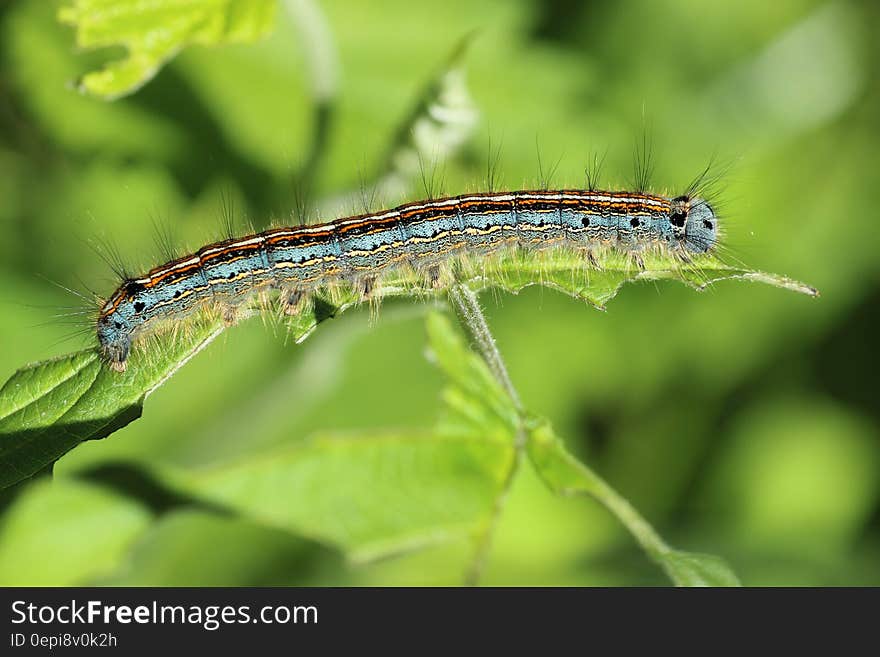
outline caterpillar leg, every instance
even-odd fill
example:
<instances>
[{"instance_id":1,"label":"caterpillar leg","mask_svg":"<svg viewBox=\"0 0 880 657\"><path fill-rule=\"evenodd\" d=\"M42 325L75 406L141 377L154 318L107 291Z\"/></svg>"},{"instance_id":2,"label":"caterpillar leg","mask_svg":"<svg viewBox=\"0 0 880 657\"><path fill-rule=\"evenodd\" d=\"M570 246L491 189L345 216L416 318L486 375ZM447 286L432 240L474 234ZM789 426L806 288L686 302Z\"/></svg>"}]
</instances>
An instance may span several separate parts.
<instances>
[{"instance_id":1,"label":"caterpillar leg","mask_svg":"<svg viewBox=\"0 0 880 657\"><path fill-rule=\"evenodd\" d=\"M442 285L440 265L430 265L427 270L427 278L428 284L431 289L439 289Z\"/></svg>"},{"instance_id":2,"label":"caterpillar leg","mask_svg":"<svg viewBox=\"0 0 880 657\"><path fill-rule=\"evenodd\" d=\"M377 280L376 276L368 276L361 279L360 284L360 292L362 300L371 300L374 292Z\"/></svg>"},{"instance_id":3,"label":"caterpillar leg","mask_svg":"<svg viewBox=\"0 0 880 657\"><path fill-rule=\"evenodd\" d=\"M239 311L238 306L230 304L221 306L220 313L225 326L229 327L234 325L238 321Z\"/></svg>"},{"instance_id":4,"label":"caterpillar leg","mask_svg":"<svg viewBox=\"0 0 880 657\"><path fill-rule=\"evenodd\" d=\"M299 288L281 289L280 301L283 314L288 315L296 315L301 311L305 300L305 294L303 290Z\"/></svg>"}]
</instances>

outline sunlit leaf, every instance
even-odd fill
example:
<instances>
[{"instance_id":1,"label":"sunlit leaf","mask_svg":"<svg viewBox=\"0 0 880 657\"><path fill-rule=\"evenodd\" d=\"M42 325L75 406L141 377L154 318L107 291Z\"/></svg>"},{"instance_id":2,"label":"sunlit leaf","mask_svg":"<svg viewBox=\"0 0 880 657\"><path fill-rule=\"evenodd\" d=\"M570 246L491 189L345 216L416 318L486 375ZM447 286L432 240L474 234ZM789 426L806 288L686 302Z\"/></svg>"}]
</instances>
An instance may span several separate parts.
<instances>
[{"instance_id":1,"label":"sunlit leaf","mask_svg":"<svg viewBox=\"0 0 880 657\"><path fill-rule=\"evenodd\" d=\"M296 448L264 454L256 458L216 467L208 471L180 473L171 480L173 486L261 522L341 547L353 560L365 560L469 535L488 510L510 455L510 445L499 441L420 434L390 433L378 435L320 436Z\"/></svg>"},{"instance_id":2,"label":"sunlit leaf","mask_svg":"<svg viewBox=\"0 0 880 657\"><path fill-rule=\"evenodd\" d=\"M109 575L96 582L102 585L124 586L269 586L313 584L319 576L331 577L342 569L343 563L338 553L321 545L284 532L264 527L235 516L181 508L161 518L139 536L128 552L124 563Z\"/></svg>"},{"instance_id":3,"label":"sunlit leaf","mask_svg":"<svg viewBox=\"0 0 880 657\"><path fill-rule=\"evenodd\" d=\"M222 322L204 320L191 322L191 329L155 338L163 341L163 348L136 350L124 375L103 367L95 351L80 352L57 360L36 364L18 371L0 390L0 486L9 486L49 465L81 441L102 438L140 416L144 399L223 330ZM724 278L753 280L813 295L817 294L812 288L785 278L728 267L708 258L697 267L683 267L672 259L648 261L651 267L641 272L620 256L610 256L602 261L602 271L587 270L579 253L562 251L555 254L518 255L463 264L459 275L475 289L490 287L516 292L528 285L545 284L601 308L627 282L672 278L699 289ZM324 320L335 317L361 302L360 294L349 285L331 289L326 297L318 297L302 312L289 320L287 331L295 342L301 342ZM443 292L427 287L423 278L408 269L392 273L375 292L374 298L409 296L419 298ZM466 393L480 370L466 364L473 361L453 359L443 365ZM449 407L462 413L474 412L471 398L449 393ZM489 399L489 404L502 419L505 411ZM496 384L483 380L487 390ZM442 330L434 323L434 332ZM471 368L461 373L459 367Z\"/></svg>"},{"instance_id":4,"label":"sunlit leaf","mask_svg":"<svg viewBox=\"0 0 880 657\"><path fill-rule=\"evenodd\" d=\"M512 442L519 423L516 410L508 396L491 374L483 361L465 345L460 334L445 316L438 313L430 313L427 319L427 326L431 356L449 379L449 384L444 391L445 413L438 428L441 433L489 438Z\"/></svg>"},{"instance_id":5,"label":"sunlit leaf","mask_svg":"<svg viewBox=\"0 0 880 657\"><path fill-rule=\"evenodd\" d=\"M646 268L641 271L624 253L610 252L596 256L601 270L587 269L583 254L562 249L538 254L516 254L497 263L473 262L466 275L474 289L493 287L515 292L532 285L541 285L553 288L585 301L603 310L606 303L613 298L626 283L644 281L676 280L700 291L715 283L726 280L743 280L761 283L811 296L818 296L817 290L809 285L781 276L729 265L711 255L699 256L691 264L684 264L670 255L649 255L644 257Z\"/></svg>"},{"instance_id":6,"label":"sunlit leaf","mask_svg":"<svg viewBox=\"0 0 880 657\"><path fill-rule=\"evenodd\" d=\"M153 77L165 63L190 44L211 45L252 42L265 35L274 24L277 0L189 0L183 3L178 0L69 0L58 12L59 21L76 27L76 41L79 48L88 49L122 46L127 50L126 58L108 63L102 70L87 73L77 83L81 91L109 100L134 92Z\"/></svg>"},{"instance_id":7,"label":"sunlit leaf","mask_svg":"<svg viewBox=\"0 0 880 657\"><path fill-rule=\"evenodd\" d=\"M24 367L13 375L0 390L0 487L6 487L32 475L49 465L79 443L107 436L140 416L144 398L217 335L217 328L206 324L195 328L184 337L170 341L167 352L155 356L142 351L134 356L132 366L123 374L114 373L102 363L95 349Z\"/></svg>"},{"instance_id":8,"label":"sunlit leaf","mask_svg":"<svg viewBox=\"0 0 880 657\"><path fill-rule=\"evenodd\" d=\"M513 457L512 434L518 420L508 397L443 315L431 313L427 324L433 359L450 379L444 397L449 408L436 432L406 432L320 436L298 446L217 465L203 471L167 472L167 484L194 497L261 523L339 546L354 560L365 560L453 539L468 538L485 521Z\"/></svg>"}]
</instances>

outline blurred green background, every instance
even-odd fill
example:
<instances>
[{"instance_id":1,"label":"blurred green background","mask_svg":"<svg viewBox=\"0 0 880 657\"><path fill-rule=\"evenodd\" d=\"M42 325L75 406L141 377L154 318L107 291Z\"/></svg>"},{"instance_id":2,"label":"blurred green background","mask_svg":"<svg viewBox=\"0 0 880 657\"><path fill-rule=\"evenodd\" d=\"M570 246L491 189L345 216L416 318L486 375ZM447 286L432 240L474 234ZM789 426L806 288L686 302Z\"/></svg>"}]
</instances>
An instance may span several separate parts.
<instances>
[{"instance_id":1,"label":"blurred green background","mask_svg":"<svg viewBox=\"0 0 880 657\"><path fill-rule=\"evenodd\" d=\"M487 315L527 408L550 418L571 449L617 487L677 548L720 554L749 585L880 585L880 406L876 402L880 232L871 195L880 182L878 3L787 0L764 2L518 0L362 3L321 1L339 68L322 164L314 172L314 195L323 199L353 188L379 164L419 93L465 33L478 30L466 58L468 88L481 118L466 146L444 165L445 192L455 194L482 186L489 149L501 144L498 170L505 187L538 185L537 142L543 163L559 161L554 184L580 187L591 152L606 153L604 185L624 188L631 177L633 144L648 126L656 154L655 188L679 192L715 154L734 164L723 180L722 213L732 251L750 266L807 281L823 293L818 300L748 283L723 282L702 295L676 283L628 285L602 314L554 291L532 288L517 296L484 294ZM154 222L170 226L179 243L194 247L219 235L221 195L233 197L238 213L258 224L289 221L291 183L313 144L315 100L298 28L283 10L270 37L252 45L187 48L135 95L110 103L76 94L69 83L108 58L108 52L77 53L71 28L56 22L57 2L11 0L0 7L0 370L3 381L24 363L79 349L86 342L59 342L69 328L46 321L72 299L47 280L109 292L114 278L87 242L107 238L138 269L155 265ZM105 440L81 445L56 463L54 484L44 479L4 494L0 514L0 584L459 584L472 547L464 539L368 564L351 565L335 550L243 518L155 500L148 504L82 476L113 463L193 468L300 441L316 431L430 426L437 413L442 377L425 359L424 305L395 301L372 320L366 308L325 323L301 346L256 320L231 329L148 399L143 418ZM663 584L667 581L604 510L587 499L555 499L525 467L503 514L484 579L484 584L623 585Z\"/></svg>"}]
</instances>

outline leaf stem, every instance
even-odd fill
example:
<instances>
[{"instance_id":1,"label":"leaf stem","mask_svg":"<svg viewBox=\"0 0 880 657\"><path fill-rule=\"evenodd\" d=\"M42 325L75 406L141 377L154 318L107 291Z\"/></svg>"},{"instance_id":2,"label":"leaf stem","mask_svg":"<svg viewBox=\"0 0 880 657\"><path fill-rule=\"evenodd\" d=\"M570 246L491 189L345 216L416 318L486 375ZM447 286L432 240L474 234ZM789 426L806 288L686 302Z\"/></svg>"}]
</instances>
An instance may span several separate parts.
<instances>
[{"instance_id":1,"label":"leaf stem","mask_svg":"<svg viewBox=\"0 0 880 657\"><path fill-rule=\"evenodd\" d=\"M513 447L513 455L499 490L493 502L492 509L488 519L476 538L476 548L474 556L466 571L464 581L467 586L477 586L483 573L494 534L525 452L527 437L523 410L519 396L511 381L505 365L478 301L476 294L464 283L458 282L449 287L448 298L459 322L469 337L471 342L488 366L490 371L509 396L517 412L518 420Z\"/></svg>"},{"instance_id":2,"label":"leaf stem","mask_svg":"<svg viewBox=\"0 0 880 657\"><path fill-rule=\"evenodd\" d=\"M517 411L518 419L513 456L498 493L494 500L491 514L477 538L476 552L466 572L465 581L467 585L477 585L485 567L493 536L524 455L528 437L527 419L518 394L512 383L502 357L474 292L465 283L459 282L450 287L448 297L456 316L475 348L487 364L494 377L509 395ZM593 471L572 457L572 465L580 471L591 495L611 512L629 531L645 551L653 558L662 564L662 556L670 552L671 548L629 502Z\"/></svg>"},{"instance_id":3,"label":"leaf stem","mask_svg":"<svg viewBox=\"0 0 880 657\"><path fill-rule=\"evenodd\" d=\"M500 383L512 400L518 413L522 414L523 409L518 395L511 381L505 365L481 309L476 295L465 283L457 282L451 286L448 292L448 298L458 319L471 341L487 364L494 377Z\"/></svg>"},{"instance_id":4,"label":"leaf stem","mask_svg":"<svg viewBox=\"0 0 880 657\"><path fill-rule=\"evenodd\" d=\"M659 565L676 586L739 586L739 580L727 564L722 560L711 555L685 552L672 548L630 503L597 474L566 450L560 438L554 433L550 424L541 418L535 418L531 424L527 424L529 431L528 453L538 473L551 490L561 495L586 494L604 506L629 532L649 558Z\"/></svg>"},{"instance_id":5,"label":"leaf stem","mask_svg":"<svg viewBox=\"0 0 880 657\"><path fill-rule=\"evenodd\" d=\"M655 559L671 551L670 547L632 505L603 479L587 466L571 457L574 466L579 470L581 475L588 484L588 488L590 495L608 509L627 529L645 551Z\"/></svg>"}]
</instances>

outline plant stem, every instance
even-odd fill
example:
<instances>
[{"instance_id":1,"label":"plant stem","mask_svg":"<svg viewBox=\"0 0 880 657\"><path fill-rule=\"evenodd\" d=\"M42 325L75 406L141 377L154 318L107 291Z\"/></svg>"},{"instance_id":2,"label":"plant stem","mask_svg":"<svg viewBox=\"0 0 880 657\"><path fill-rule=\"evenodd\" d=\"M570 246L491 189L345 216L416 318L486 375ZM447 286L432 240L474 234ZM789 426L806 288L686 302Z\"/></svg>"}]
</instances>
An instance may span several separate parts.
<instances>
[{"instance_id":1,"label":"plant stem","mask_svg":"<svg viewBox=\"0 0 880 657\"><path fill-rule=\"evenodd\" d=\"M491 333L475 293L463 283L457 282L451 286L448 292L448 298L459 321L473 345L489 367L490 371L512 400L518 416L513 455L497 495L494 500L490 516L476 539L476 548L474 556L465 574L465 585L476 586L482 576L494 534L524 455L527 436L524 424L523 410L519 396L513 385L495 341Z\"/></svg>"},{"instance_id":2,"label":"plant stem","mask_svg":"<svg viewBox=\"0 0 880 657\"><path fill-rule=\"evenodd\" d=\"M454 283L448 291L448 297L459 321L479 353L486 362L492 373L511 398L518 412L522 414L522 407L518 394L513 386L500 353L483 314L475 293L463 283Z\"/></svg>"},{"instance_id":3,"label":"plant stem","mask_svg":"<svg viewBox=\"0 0 880 657\"><path fill-rule=\"evenodd\" d=\"M649 556L655 559L669 552L671 548L635 508L603 479L585 465L572 458L581 474L589 484L588 488L590 495L608 509L629 532L636 540Z\"/></svg>"}]
</instances>

